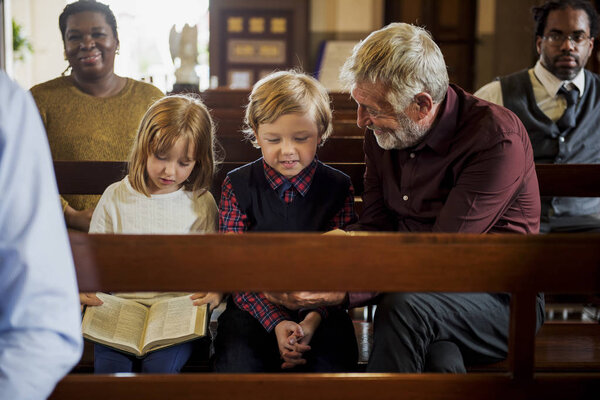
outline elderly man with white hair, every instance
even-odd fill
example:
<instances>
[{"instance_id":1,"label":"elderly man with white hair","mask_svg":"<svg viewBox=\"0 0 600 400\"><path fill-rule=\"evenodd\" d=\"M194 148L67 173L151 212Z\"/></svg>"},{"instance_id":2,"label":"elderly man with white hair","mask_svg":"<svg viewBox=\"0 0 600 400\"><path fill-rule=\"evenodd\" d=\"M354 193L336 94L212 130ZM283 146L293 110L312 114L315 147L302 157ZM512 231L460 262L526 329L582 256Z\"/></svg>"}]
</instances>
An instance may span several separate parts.
<instances>
[{"instance_id":1,"label":"elderly man with white hair","mask_svg":"<svg viewBox=\"0 0 600 400\"><path fill-rule=\"evenodd\" d=\"M510 111L479 99L449 82L442 53L426 30L406 23L393 23L371 34L356 47L342 69L342 76L358 106L357 125L366 128L364 147L366 164L364 206L359 222L349 229L356 230L412 232L516 233L526 234L539 232L540 200L531 144L526 131L519 119ZM369 301L378 303L374 324L373 346L367 372L465 372L465 365L494 362L506 358L509 324L509 295L481 293L296 293L269 294L270 299L290 307L310 307L328 304L343 304L351 307ZM538 328L543 320L543 298L541 294L538 303ZM402 265L398 265L398 273L402 274Z\"/></svg>"}]
</instances>

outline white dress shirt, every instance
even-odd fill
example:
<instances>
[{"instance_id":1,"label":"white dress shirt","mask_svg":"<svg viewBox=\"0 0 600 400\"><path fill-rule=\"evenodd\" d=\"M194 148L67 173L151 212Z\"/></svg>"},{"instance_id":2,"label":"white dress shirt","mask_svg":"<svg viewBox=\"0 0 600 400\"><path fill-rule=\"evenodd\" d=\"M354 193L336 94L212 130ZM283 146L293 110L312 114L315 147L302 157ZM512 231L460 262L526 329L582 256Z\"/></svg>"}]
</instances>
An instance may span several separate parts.
<instances>
[{"instance_id":1,"label":"white dress shirt","mask_svg":"<svg viewBox=\"0 0 600 400\"><path fill-rule=\"evenodd\" d=\"M538 108L554 122L560 118L566 108L566 102L563 96L558 94L558 91L563 84L570 90L574 85L579 91L579 98L583 96L585 85L585 76L583 68L572 81L562 81L549 71L538 61L533 68L528 70L529 76L532 84L534 95ZM494 81L487 84L475 92L475 96L499 105L503 105L503 99L500 81Z\"/></svg>"}]
</instances>

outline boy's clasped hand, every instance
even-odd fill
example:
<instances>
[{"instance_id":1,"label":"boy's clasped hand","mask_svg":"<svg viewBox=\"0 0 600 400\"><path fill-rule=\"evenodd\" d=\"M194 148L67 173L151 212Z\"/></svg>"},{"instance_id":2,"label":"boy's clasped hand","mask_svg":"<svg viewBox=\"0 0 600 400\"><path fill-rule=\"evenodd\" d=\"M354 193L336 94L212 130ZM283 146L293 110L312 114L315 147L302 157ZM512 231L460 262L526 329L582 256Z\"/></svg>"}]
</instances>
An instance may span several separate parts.
<instances>
[{"instance_id":1,"label":"boy's clasped hand","mask_svg":"<svg viewBox=\"0 0 600 400\"><path fill-rule=\"evenodd\" d=\"M283 362L281 366L282 369L294 368L295 366L307 364L303 354L311 350L310 342L314 333L321 321L321 317L319 313L315 312L309 312L303 321L299 323L287 320L281 322L275 327L275 331L279 350Z\"/></svg>"}]
</instances>

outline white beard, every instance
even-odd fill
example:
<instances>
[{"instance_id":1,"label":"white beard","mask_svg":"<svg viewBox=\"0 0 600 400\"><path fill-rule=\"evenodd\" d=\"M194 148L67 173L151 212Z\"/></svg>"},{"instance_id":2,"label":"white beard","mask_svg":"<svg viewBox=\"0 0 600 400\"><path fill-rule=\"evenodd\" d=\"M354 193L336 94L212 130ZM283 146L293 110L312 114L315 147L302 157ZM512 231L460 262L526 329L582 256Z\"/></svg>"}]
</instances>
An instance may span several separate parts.
<instances>
[{"instance_id":1,"label":"white beard","mask_svg":"<svg viewBox=\"0 0 600 400\"><path fill-rule=\"evenodd\" d=\"M399 149L401 145L400 140L397 136L395 131L386 130L384 131L379 131L378 133L374 133L377 143L382 149L386 150Z\"/></svg>"},{"instance_id":2,"label":"white beard","mask_svg":"<svg viewBox=\"0 0 600 400\"><path fill-rule=\"evenodd\" d=\"M371 125L366 128L377 132L375 136L377 142L380 147L385 150L402 149L408 148L414 146L420 142L427 132L427 128L421 127L405 115L400 114L398 117L398 121L401 127L401 128L395 130L387 129L381 129L375 126Z\"/></svg>"}]
</instances>

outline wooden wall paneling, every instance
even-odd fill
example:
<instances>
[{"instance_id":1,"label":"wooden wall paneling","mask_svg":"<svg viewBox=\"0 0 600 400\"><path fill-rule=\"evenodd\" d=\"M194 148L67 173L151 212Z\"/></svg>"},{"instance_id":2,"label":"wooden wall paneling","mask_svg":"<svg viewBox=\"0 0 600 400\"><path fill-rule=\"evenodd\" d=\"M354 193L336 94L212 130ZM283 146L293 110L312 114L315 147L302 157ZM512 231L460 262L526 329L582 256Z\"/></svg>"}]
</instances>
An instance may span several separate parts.
<instances>
[{"instance_id":1,"label":"wooden wall paneling","mask_svg":"<svg viewBox=\"0 0 600 400\"><path fill-rule=\"evenodd\" d=\"M442 1L432 0L386 0L386 14L385 19L386 23L395 22L406 22L421 26L429 31L444 54L449 73L450 81L459 85L469 91L473 91L474 79L475 45L475 24L477 5L477 0L446 0Z\"/></svg>"},{"instance_id":2,"label":"wooden wall paneling","mask_svg":"<svg viewBox=\"0 0 600 400\"><path fill-rule=\"evenodd\" d=\"M209 5L210 13L210 27L211 35L209 43L211 76L218 76L219 86L243 88L251 87L260 78L274 70L282 70L305 65L308 27L308 0L256 0L252 1L238 0L211 0Z\"/></svg>"},{"instance_id":3,"label":"wooden wall paneling","mask_svg":"<svg viewBox=\"0 0 600 400\"><path fill-rule=\"evenodd\" d=\"M531 8L539 3L539 0L504 0L496 2L496 14L494 46L494 76L503 76L534 65L538 57L535 47L534 26L533 18L531 12Z\"/></svg>"},{"instance_id":4,"label":"wooden wall paneling","mask_svg":"<svg viewBox=\"0 0 600 400\"><path fill-rule=\"evenodd\" d=\"M472 52L473 48L460 42L444 42L438 44L444 56L450 81L451 83L455 83L468 91L474 90L473 85L474 72L473 64L467 65L464 62L465 59L470 59L473 54Z\"/></svg>"}]
</instances>

